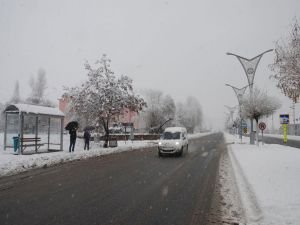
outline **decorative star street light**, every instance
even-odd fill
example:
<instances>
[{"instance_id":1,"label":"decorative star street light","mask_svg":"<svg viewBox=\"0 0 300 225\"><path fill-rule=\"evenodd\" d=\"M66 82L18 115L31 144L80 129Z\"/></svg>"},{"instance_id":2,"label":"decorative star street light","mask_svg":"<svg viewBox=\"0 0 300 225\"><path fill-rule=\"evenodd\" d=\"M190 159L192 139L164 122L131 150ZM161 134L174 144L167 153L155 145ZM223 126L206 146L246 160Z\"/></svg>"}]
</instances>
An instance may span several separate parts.
<instances>
[{"instance_id":1,"label":"decorative star street light","mask_svg":"<svg viewBox=\"0 0 300 225\"><path fill-rule=\"evenodd\" d=\"M226 53L227 55L231 55L236 57L238 59L242 66L246 75L248 80L248 84L250 89L250 95L252 98L254 79L257 67L263 55L266 53L273 51L273 49L270 49L250 59L244 57L231 53ZM253 122L253 119L251 119L251 129L250 140L250 144L254 144Z\"/></svg>"},{"instance_id":2,"label":"decorative star street light","mask_svg":"<svg viewBox=\"0 0 300 225\"><path fill-rule=\"evenodd\" d=\"M234 91L238 100L239 106L240 122L240 124L239 135L242 143L242 125L243 119L242 121L242 117L241 113L242 114L241 110L242 102L243 95L244 95L246 90L248 86L248 85L241 88L238 88L233 86L229 84L224 84L227 86L231 87Z\"/></svg>"}]
</instances>

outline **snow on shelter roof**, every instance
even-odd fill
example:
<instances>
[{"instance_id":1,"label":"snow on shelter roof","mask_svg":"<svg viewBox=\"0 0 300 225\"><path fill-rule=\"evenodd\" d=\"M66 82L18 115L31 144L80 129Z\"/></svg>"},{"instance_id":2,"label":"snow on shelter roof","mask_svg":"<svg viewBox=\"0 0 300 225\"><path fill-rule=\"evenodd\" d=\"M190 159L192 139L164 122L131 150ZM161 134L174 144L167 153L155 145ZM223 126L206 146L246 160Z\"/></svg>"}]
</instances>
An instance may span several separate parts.
<instances>
[{"instance_id":1,"label":"snow on shelter roof","mask_svg":"<svg viewBox=\"0 0 300 225\"><path fill-rule=\"evenodd\" d=\"M57 108L41 106L36 105L24 104L13 104L6 107L5 112L21 112L31 114L47 115L51 116L55 116L64 117L64 113L62 112Z\"/></svg>"}]
</instances>

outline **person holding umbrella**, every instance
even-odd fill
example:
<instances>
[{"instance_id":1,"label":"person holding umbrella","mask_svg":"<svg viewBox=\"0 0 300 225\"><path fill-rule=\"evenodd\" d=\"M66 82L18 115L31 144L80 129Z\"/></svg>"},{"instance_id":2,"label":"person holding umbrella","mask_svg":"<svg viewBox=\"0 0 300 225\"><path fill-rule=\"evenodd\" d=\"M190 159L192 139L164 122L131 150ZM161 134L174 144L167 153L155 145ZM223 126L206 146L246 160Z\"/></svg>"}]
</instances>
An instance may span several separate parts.
<instances>
[{"instance_id":1,"label":"person holding umbrella","mask_svg":"<svg viewBox=\"0 0 300 225\"><path fill-rule=\"evenodd\" d=\"M89 144L91 136L90 131L87 129L85 129L84 134L84 139L85 145L84 146L84 150L87 150L85 149L89 150Z\"/></svg>"},{"instance_id":2,"label":"person holding umbrella","mask_svg":"<svg viewBox=\"0 0 300 225\"><path fill-rule=\"evenodd\" d=\"M75 127L70 130L69 131L70 137L70 141L69 152L72 152L70 151L74 152L75 145L77 136L77 128Z\"/></svg>"},{"instance_id":3,"label":"person holding umbrella","mask_svg":"<svg viewBox=\"0 0 300 225\"><path fill-rule=\"evenodd\" d=\"M69 152L74 152L75 145L77 136L78 122L74 121L73 121L69 123L68 123L65 129L68 130L69 130L70 138Z\"/></svg>"}]
</instances>

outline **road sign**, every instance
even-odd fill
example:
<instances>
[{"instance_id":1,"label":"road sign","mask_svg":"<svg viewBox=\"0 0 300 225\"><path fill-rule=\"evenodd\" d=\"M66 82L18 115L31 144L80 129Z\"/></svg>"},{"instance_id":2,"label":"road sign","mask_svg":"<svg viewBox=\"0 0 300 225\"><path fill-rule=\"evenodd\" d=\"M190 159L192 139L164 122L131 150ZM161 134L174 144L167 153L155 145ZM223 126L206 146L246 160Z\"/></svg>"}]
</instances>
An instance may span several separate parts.
<instances>
[{"instance_id":1,"label":"road sign","mask_svg":"<svg viewBox=\"0 0 300 225\"><path fill-rule=\"evenodd\" d=\"M280 124L289 124L289 114L280 114Z\"/></svg>"},{"instance_id":2,"label":"road sign","mask_svg":"<svg viewBox=\"0 0 300 225\"><path fill-rule=\"evenodd\" d=\"M246 127L243 129L245 135L246 133L247 135L247 127Z\"/></svg>"},{"instance_id":3,"label":"road sign","mask_svg":"<svg viewBox=\"0 0 300 225\"><path fill-rule=\"evenodd\" d=\"M247 122L243 120L242 121L242 126L243 128L247 128Z\"/></svg>"},{"instance_id":4,"label":"road sign","mask_svg":"<svg viewBox=\"0 0 300 225\"><path fill-rule=\"evenodd\" d=\"M263 131L264 130L266 129L266 124L264 122L260 122L259 125L259 129Z\"/></svg>"}]
</instances>

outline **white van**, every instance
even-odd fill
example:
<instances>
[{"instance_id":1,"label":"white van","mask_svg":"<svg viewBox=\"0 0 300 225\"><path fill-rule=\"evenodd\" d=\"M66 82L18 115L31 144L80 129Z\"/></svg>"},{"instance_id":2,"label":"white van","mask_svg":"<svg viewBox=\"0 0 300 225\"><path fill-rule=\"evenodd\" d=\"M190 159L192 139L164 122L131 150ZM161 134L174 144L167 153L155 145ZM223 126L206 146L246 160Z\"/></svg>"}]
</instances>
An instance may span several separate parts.
<instances>
[{"instance_id":1,"label":"white van","mask_svg":"<svg viewBox=\"0 0 300 225\"><path fill-rule=\"evenodd\" d=\"M165 154L176 154L180 156L182 155L184 150L188 151L188 143L187 132L186 128L182 127L170 127L165 129L158 144L158 155L159 157Z\"/></svg>"}]
</instances>

